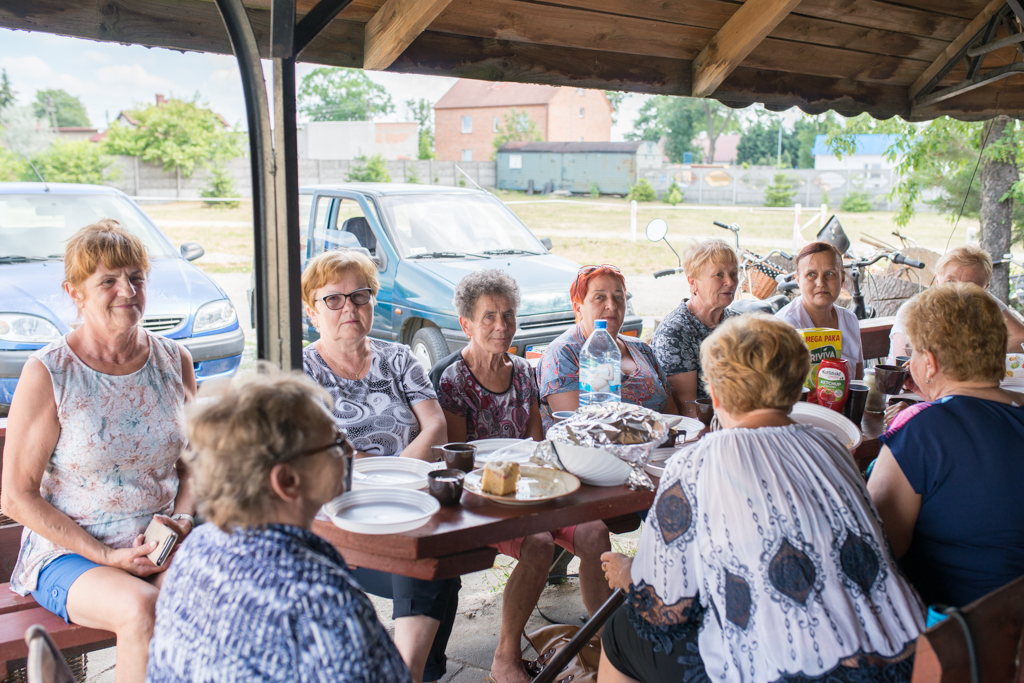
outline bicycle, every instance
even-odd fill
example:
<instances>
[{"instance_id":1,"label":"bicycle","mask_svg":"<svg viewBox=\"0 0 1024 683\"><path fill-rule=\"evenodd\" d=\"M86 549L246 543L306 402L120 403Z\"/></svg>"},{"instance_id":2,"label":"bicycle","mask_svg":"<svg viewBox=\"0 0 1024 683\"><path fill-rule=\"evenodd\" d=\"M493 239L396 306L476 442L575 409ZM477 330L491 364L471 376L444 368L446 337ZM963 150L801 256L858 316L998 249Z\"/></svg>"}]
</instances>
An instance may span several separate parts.
<instances>
[{"instance_id":1,"label":"bicycle","mask_svg":"<svg viewBox=\"0 0 1024 683\"><path fill-rule=\"evenodd\" d=\"M864 277L864 269L883 259L887 259L893 263L913 268L922 269L926 266L923 262L908 258L895 250L880 250L867 259L857 259L848 263L844 262L844 268L849 268L851 275L853 307L853 311L859 320L877 317L878 313L877 308L865 305L865 296L861 288L861 281Z\"/></svg>"}]
</instances>

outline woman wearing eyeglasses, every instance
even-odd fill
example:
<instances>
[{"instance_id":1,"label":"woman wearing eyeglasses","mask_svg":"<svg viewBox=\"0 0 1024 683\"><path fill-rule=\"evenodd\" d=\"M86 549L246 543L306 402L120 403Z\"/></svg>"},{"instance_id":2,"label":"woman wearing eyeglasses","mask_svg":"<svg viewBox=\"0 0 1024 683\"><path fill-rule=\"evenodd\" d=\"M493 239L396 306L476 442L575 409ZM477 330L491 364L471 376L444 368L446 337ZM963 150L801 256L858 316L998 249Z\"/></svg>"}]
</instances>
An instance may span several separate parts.
<instances>
[{"instance_id":1,"label":"woman wearing eyeglasses","mask_svg":"<svg viewBox=\"0 0 1024 683\"><path fill-rule=\"evenodd\" d=\"M640 340L618 334L625 317L627 294L624 277L616 266L606 264L583 266L570 288L570 296L577 323L553 341L545 351L538 368L542 418L545 431L554 423L550 413L560 411L575 411L579 406L579 358L581 349L593 331L595 320L606 320L608 333L616 340L621 356L621 397L623 402L641 405L659 412L678 413L668 387L667 380L650 346Z\"/></svg>"},{"instance_id":2,"label":"woman wearing eyeglasses","mask_svg":"<svg viewBox=\"0 0 1024 683\"><path fill-rule=\"evenodd\" d=\"M230 386L188 414L189 468L194 469L203 515L210 523L201 525L182 543L157 603L157 614L145 680L152 682L204 680L340 680L364 683L375 681L409 682L408 670L345 562L331 545L310 531L319 507L343 492L352 452L327 409L332 398L304 377L292 375L260 376L239 387Z\"/></svg>"},{"instance_id":3,"label":"woman wearing eyeglasses","mask_svg":"<svg viewBox=\"0 0 1024 683\"><path fill-rule=\"evenodd\" d=\"M839 329L842 334L841 358L848 361L853 370L855 379L862 379L864 362L859 322L852 311L835 305L841 291L845 277L841 252L830 244L825 242L813 242L806 245L795 258L800 295L775 315L798 329L815 328Z\"/></svg>"},{"instance_id":4,"label":"woman wearing eyeglasses","mask_svg":"<svg viewBox=\"0 0 1024 683\"><path fill-rule=\"evenodd\" d=\"M425 370L406 345L370 338L374 299L379 287L376 266L364 253L354 250L336 250L318 255L308 263L302 275L301 288L307 316L320 333L320 339L303 350L303 371L331 394L336 423L347 431L357 456L400 456L432 461L431 446L446 443L447 429L444 415ZM425 581L362 569L354 573L360 584L370 593L394 599L395 643L416 682L437 680L446 672L444 652L457 611L459 580Z\"/></svg>"}]
</instances>

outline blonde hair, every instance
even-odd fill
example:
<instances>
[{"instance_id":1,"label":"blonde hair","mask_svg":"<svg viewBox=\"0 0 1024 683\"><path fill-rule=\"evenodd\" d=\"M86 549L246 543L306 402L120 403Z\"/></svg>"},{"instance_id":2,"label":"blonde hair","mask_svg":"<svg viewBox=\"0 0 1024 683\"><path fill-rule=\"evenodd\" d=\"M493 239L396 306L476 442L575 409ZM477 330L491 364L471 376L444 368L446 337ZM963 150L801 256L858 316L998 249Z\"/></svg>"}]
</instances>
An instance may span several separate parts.
<instances>
[{"instance_id":1,"label":"blonde hair","mask_svg":"<svg viewBox=\"0 0 1024 683\"><path fill-rule=\"evenodd\" d=\"M140 239L123 228L118 221L111 219L104 219L82 228L72 235L67 243L64 258L65 282L78 289L95 272L101 263L112 269L134 267L148 273L151 267L144 244Z\"/></svg>"},{"instance_id":2,"label":"blonde hair","mask_svg":"<svg viewBox=\"0 0 1024 683\"><path fill-rule=\"evenodd\" d=\"M698 279L702 276L709 265L718 264L729 264L738 266L738 261L735 251L724 241L717 238L711 238L696 242L692 242L683 250L682 265L686 276Z\"/></svg>"},{"instance_id":3,"label":"blonde hair","mask_svg":"<svg viewBox=\"0 0 1024 683\"><path fill-rule=\"evenodd\" d=\"M934 355L944 374L954 381L985 380L1001 380L1005 374L1005 357L1008 332L1000 310L994 299L974 283L951 282L929 288L908 301L906 315L906 329L913 348L918 351L929 351Z\"/></svg>"},{"instance_id":4,"label":"blonde hair","mask_svg":"<svg viewBox=\"0 0 1024 683\"><path fill-rule=\"evenodd\" d=\"M346 273L352 272L359 276L371 290L372 295L376 296L380 288L376 265L364 252L353 249L340 249L322 253L310 260L307 264L301 278L301 293L303 301L311 308L315 307L316 301L314 297L316 290L335 282Z\"/></svg>"},{"instance_id":5,"label":"blonde hair","mask_svg":"<svg viewBox=\"0 0 1024 683\"><path fill-rule=\"evenodd\" d=\"M704 381L714 389L715 396L730 414L739 415L759 409L776 409L788 411L797 402L810 368L810 353L801 335L788 323L764 314L752 314L728 318L701 344L700 357Z\"/></svg>"},{"instance_id":6,"label":"blonde hair","mask_svg":"<svg viewBox=\"0 0 1024 683\"><path fill-rule=\"evenodd\" d=\"M195 489L201 514L226 532L237 526L248 526L259 523L270 509L273 493L268 476L275 465L290 462L293 454L317 447L336 426L328 407L332 399L327 391L299 373L284 374L262 365L258 376L242 384L229 382L205 383L201 393L216 395L201 398L187 407L187 419L189 444L185 459L193 474Z\"/></svg>"},{"instance_id":7,"label":"blonde hair","mask_svg":"<svg viewBox=\"0 0 1024 683\"><path fill-rule=\"evenodd\" d=\"M964 245L953 249L944 254L936 263L935 270L936 274L948 266L953 266L956 271L965 268L977 268L982 271L985 281L978 286L987 286L991 279L993 271L993 263L990 254L984 250L972 245Z\"/></svg>"}]
</instances>

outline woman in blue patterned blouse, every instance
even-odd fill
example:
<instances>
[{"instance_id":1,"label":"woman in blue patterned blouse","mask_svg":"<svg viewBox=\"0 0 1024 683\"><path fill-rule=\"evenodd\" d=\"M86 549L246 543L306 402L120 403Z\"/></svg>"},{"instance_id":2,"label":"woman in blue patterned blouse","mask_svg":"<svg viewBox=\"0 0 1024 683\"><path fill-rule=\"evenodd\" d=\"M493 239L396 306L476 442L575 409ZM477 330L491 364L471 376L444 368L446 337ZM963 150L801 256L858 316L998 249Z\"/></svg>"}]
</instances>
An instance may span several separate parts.
<instances>
[{"instance_id":1,"label":"woman in blue patterned blouse","mask_svg":"<svg viewBox=\"0 0 1024 683\"><path fill-rule=\"evenodd\" d=\"M201 525L183 542L160 593L146 679L151 683L170 681L283 681L410 682L410 674L365 594L356 586L344 561L331 545L309 531L320 506L342 493L353 450L334 424L327 392L300 376L259 378L239 388L226 388L221 396L193 411L188 420L189 453L202 513L211 523Z\"/></svg>"}]
</instances>

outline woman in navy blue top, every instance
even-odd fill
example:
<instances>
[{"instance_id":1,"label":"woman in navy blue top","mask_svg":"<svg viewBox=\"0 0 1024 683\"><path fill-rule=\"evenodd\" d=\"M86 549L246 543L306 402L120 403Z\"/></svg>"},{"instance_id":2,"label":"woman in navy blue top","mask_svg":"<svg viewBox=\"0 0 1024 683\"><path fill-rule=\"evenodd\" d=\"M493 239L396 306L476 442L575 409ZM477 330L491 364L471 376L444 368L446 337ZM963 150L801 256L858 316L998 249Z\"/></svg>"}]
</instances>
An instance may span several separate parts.
<instances>
[{"instance_id":1,"label":"woman in navy blue top","mask_svg":"<svg viewBox=\"0 0 1024 683\"><path fill-rule=\"evenodd\" d=\"M1024 574L1024 496L1020 493L1024 475L1024 395L999 388L1005 373L1006 328L995 302L980 288L970 283L953 283L932 287L907 304L907 331L912 344L911 373L925 402L899 413L880 441L883 446L867 486L881 517L894 554L926 603L962 607Z\"/></svg>"}]
</instances>

